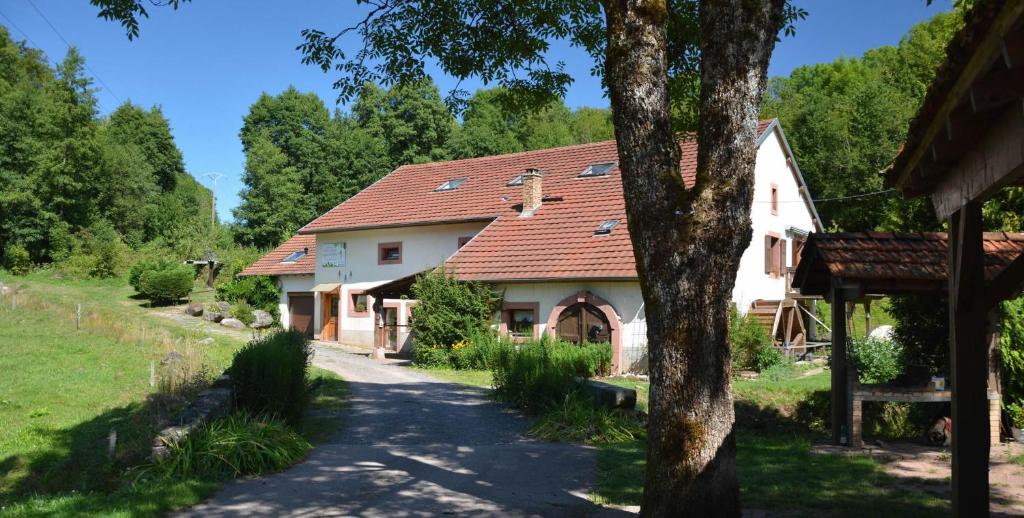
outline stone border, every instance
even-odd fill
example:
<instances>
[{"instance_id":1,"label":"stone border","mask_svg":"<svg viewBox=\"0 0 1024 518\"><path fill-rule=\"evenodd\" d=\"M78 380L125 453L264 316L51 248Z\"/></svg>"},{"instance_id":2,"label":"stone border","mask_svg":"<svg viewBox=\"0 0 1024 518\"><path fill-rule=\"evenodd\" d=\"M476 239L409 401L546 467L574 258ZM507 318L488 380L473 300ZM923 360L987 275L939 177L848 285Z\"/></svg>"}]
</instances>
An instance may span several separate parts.
<instances>
[{"instance_id":1,"label":"stone border","mask_svg":"<svg viewBox=\"0 0 1024 518\"><path fill-rule=\"evenodd\" d=\"M169 445L176 443L187 437L190 433L204 422L228 415L232 410L234 395L234 385L230 375L225 373L220 376L209 388L201 392L177 417L172 420L173 424L160 431L154 439L151 450L154 459L163 459L170 455Z\"/></svg>"}]
</instances>

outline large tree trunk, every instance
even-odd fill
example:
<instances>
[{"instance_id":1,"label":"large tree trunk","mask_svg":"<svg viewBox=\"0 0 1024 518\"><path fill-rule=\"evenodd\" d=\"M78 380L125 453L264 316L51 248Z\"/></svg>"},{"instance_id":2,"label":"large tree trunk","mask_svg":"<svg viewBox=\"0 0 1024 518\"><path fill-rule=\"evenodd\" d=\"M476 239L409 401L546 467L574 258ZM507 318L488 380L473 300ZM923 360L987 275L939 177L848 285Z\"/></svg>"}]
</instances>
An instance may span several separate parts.
<instances>
[{"instance_id":1,"label":"large tree trunk","mask_svg":"<svg viewBox=\"0 0 1024 518\"><path fill-rule=\"evenodd\" d=\"M642 515L740 516L739 491L735 468L734 410L730 387L730 355L728 343L728 308L740 258L751 241L750 207L752 199L759 104L766 83L766 69L783 16L783 0L704 0L700 7L702 49L698 171L696 187L686 190L679 171L679 150L670 122L666 52L667 4L665 0L606 0L608 43L605 73L610 92L629 225L646 311L650 357L651 395L646 476Z\"/></svg>"}]
</instances>

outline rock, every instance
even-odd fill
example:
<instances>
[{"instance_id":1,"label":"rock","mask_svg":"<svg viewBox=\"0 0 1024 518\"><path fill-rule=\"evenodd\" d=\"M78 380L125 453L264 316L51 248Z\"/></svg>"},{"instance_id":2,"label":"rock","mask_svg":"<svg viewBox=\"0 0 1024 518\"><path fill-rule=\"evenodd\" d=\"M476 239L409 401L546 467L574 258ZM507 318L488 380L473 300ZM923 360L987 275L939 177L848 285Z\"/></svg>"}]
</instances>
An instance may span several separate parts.
<instances>
[{"instance_id":1,"label":"rock","mask_svg":"<svg viewBox=\"0 0 1024 518\"><path fill-rule=\"evenodd\" d=\"M212 322L217 323L221 322L223 318L222 314L218 312L210 310L204 311L203 317L204 319Z\"/></svg>"},{"instance_id":2,"label":"rock","mask_svg":"<svg viewBox=\"0 0 1024 518\"><path fill-rule=\"evenodd\" d=\"M164 366L181 363L185 360L184 356L180 353L176 351L172 351L166 355L160 362L161 365Z\"/></svg>"},{"instance_id":3,"label":"rock","mask_svg":"<svg viewBox=\"0 0 1024 518\"><path fill-rule=\"evenodd\" d=\"M206 337L198 341L199 346L200 345L209 345L214 343L214 339L211 337Z\"/></svg>"},{"instance_id":4,"label":"rock","mask_svg":"<svg viewBox=\"0 0 1024 518\"><path fill-rule=\"evenodd\" d=\"M635 408L636 404L636 390L621 387L607 383L589 379L583 380L583 387L593 398L595 405L611 408L620 408L631 410Z\"/></svg>"},{"instance_id":5,"label":"rock","mask_svg":"<svg viewBox=\"0 0 1024 518\"><path fill-rule=\"evenodd\" d=\"M223 301L219 301L214 303L218 310L222 314L229 314L231 309L231 304L227 302Z\"/></svg>"},{"instance_id":6,"label":"rock","mask_svg":"<svg viewBox=\"0 0 1024 518\"><path fill-rule=\"evenodd\" d=\"M869 335L870 338L875 338L885 340L892 341L894 337L894 327L891 325L881 325L873 329Z\"/></svg>"},{"instance_id":7,"label":"rock","mask_svg":"<svg viewBox=\"0 0 1024 518\"><path fill-rule=\"evenodd\" d=\"M195 316L197 317L202 315L204 311L204 306L200 303L189 303L184 310L185 313L191 316Z\"/></svg>"},{"instance_id":8,"label":"rock","mask_svg":"<svg viewBox=\"0 0 1024 518\"><path fill-rule=\"evenodd\" d=\"M241 321L237 319L233 318L225 318L220 321L220 325L224 326L237 329L243 329L247 326Z\"/></svg>"},{"instance_id":9,"label":"rock","mask_svg":"<svg viewBox=\"0 0 1024 518\"><path fill-rule=\"evenodd\" d=\"M0 295L5 296L7 296L10 292L10 288L6 285L0 284Z\"/></svg>"},{"instance_id":10,"label":"rock","mask_svg":"<svg viewBox=\"0 0 1024 518\"><path fill-rule=\"evenodd\" d=\"M260 329L270 327L273 323L273 318L268 312L261 310L254 310L253 313L254 320L250 327Z\"/></svg>"}]
</instances>

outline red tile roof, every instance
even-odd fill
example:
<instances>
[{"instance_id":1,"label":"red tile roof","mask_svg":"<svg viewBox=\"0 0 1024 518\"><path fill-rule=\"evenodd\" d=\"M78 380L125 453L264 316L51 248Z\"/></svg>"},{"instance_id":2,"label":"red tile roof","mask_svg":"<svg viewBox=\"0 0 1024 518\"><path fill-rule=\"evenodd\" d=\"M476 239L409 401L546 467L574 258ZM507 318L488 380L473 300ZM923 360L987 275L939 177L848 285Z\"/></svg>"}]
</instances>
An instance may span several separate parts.
<instances>
[{"instance_id":1,"label":"red tile roof","mask_svg":"<svg viewBox=\"0 0 1024 518\"><path fill-rule=\"evenodd\" d=\"M316 235L295 235L238 274L242 276L269 275L290 275L313 274L315 269L316 245ZM297 251L307 250L306 255L297 261L290 263L281 263L282 259Z\"/></svg>"},{"instance_id":2,"label":"red tile roof","mask_svg":"<svg viewBox=\"0 0 1024 518\"><path fill-rule=\"evenodd\" d=\"M494 221L448 260L459 278L481 280L547 279L552 278L637 278L626 219L620 172L616 166L607 176L583 178L578 177L588 165L618 161L616 142L604 142L462 160L402 166L350 199L303 227L300 232L305 233L465 221ZM542 191L547 198L532 217L520 217L523 187L506 185L529 167L543 170ZM694 184L697 156L696 141L681 141L681 172L687 187ZM608 236L594 237L594 232L601 223L609 220L620 221ZM467 178L456 190L443 192L435 191L443 182L457 178ZM759 123L759 135L766 131L773 121Z\"/></svg>"},{"instance_id":3,"label":"red tile roof","mask_svg":"<svg viewBox=\"0 0 1024 518\"><path fill-rule=\"evenodd\" d=\"M823 295L830 285L832 278L883 288L889 287L892 291L879 291L874 293L896 293L902 291L942 291L947 283L948 238L946 233L904 233L852 232L848 233L822 234L816 233L809 236L801 256L801 260L792 284L808 295ZM991 280L1018 256L1024 253L1024 233L986 232L984 236L985 264L985 278Z\"/></svg>"}]
</instances>

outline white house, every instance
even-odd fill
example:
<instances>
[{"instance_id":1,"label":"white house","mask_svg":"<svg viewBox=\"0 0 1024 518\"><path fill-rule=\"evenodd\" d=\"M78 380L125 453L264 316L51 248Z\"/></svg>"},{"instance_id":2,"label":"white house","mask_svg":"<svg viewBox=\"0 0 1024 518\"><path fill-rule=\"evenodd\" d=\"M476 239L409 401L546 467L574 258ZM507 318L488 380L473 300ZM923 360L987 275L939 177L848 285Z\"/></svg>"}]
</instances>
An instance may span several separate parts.
<instances>
[{"instance_id":1,"label":"white house","mask_svg":"<svg viewBox=\"0 0 1024 518\"><path fill-rule=\"evenodd\" d=\"M282 324L302 329L323 340L404 350L411 346L407 331L416 301L405 296L415 275L443 264L459 278L487 282L504 292L504 305L496 321L501 332L519 336L552 333L568 340L609 341L613 346L615 367L624 371L646 362L646 319L628 232L615 141L463 160L403 166L302 228L297 235L246 270L242 275L274 275L282 288ZM752 216L754 237L741 260L732 299L743 312L757 301L785 299L787 267L795 266L805 235L821 228L814 206L777 119L760 124ZM697 152L696 142L681 141L681 171L687 184L693 184Z\"/></svg>"}]
</instances>

